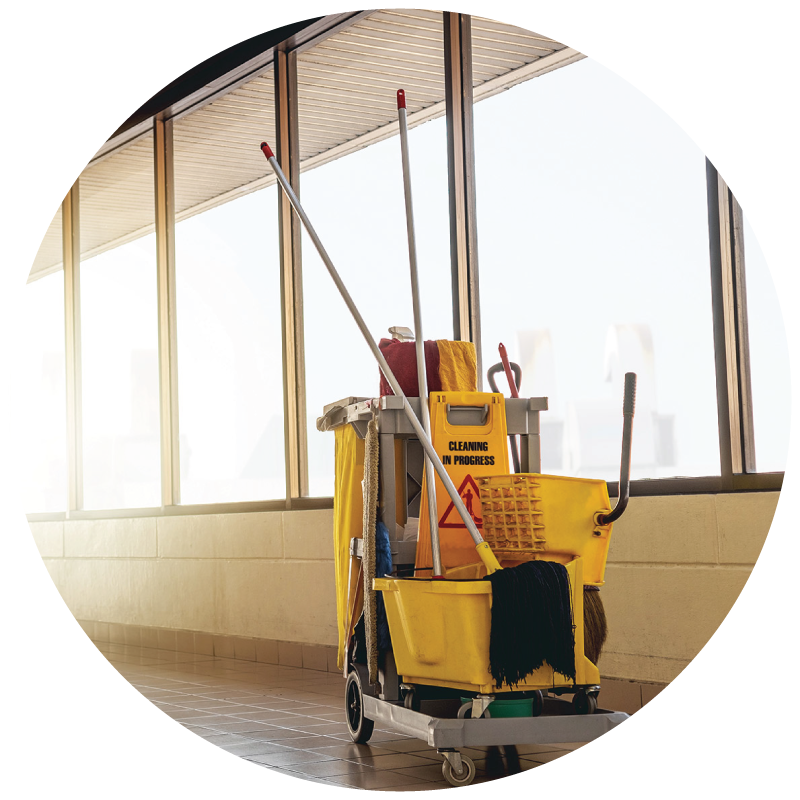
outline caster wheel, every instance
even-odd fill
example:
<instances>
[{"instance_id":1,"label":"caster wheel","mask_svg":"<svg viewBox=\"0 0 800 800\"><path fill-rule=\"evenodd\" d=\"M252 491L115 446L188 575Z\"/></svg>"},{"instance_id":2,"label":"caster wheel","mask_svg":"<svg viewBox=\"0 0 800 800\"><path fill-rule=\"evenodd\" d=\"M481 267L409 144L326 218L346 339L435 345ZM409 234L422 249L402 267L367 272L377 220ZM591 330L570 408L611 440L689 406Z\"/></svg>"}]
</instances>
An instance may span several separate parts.
<instances>
[{"instance_id":1,"label":"caster wheel","mask_svg":"<svg viewBox=\"0 0 800 800\"><path fill-rule=\"evenodd\" d=\"M540 691L536 691L532 699L532 716L537 717L541 715L543 711L544 707L544 694Z\"/></svg>"},{"instance_id":2,"label":"caster wheel","mask_svg":"<svg viewBox=\"0 0 800 800\"><path fill-rule=\"evenodd\" d=\"M457 714L457 718L462 719L472 719L472 702L467 702L461 706ZM488 707L482 712L481 718L491 718L491 714Z\"/></svg>"},{"instance_id":3,"label":"caster wheel","mask_svg":"<svg viewBox=\"0 0 800 800\"><path fill-rule=\"evenodd\" d=\"M468 757L461 755L462 769L461 773L456 773L449 761L445 759L442 766L443 776L448 783L453 786L466 786L472 783L476 774L476 770L474 762Z\"/></svg>"},{"instance_id":4,"label":"caster wheel","mask_svg":"<svg viewBox=\"0 0 800 800\"><path fill-rule=\"evenodd\" d=\"M581 715L594 714L597 708L597 697L593 694L588 694L585 690L581 690L573 696L572 704L574 712Z\"/></svg>"},{"instance_id":5,"label":"caster wheel","mask_svg":"<svg viewBox=\"0 0 800 800\"><path fill-rule=\"evenodd\" d=\"M348 675L345 692L345 706L348 731L353 743L366 743L372 735L374 728L374 722L364 716L363 705L363 695L361 683L357 671L353 670Z\"/></svg>"},{"instance_id":6,"label":"caster wheel","mask_svg":"<svg viewBox=\"0 0 800 800\"><path fill-rule=\"evenodd\" d=\"M421 704L420 699L415 689L408 690L404 698L404 707L414 711L420 711Z\"/></svg>"}]
</instances>

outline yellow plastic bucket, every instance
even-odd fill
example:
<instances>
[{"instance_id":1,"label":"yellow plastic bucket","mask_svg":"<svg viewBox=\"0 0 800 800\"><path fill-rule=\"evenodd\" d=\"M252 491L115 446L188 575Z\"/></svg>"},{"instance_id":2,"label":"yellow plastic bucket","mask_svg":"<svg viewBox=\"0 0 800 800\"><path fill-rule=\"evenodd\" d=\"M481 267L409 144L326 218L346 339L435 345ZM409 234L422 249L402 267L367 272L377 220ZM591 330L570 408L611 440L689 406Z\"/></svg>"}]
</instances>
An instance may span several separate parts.
<instances>
[{"instance_id":1,"label":"yellow plastic bucket","mask_svg":"<svg viewBox=\"0 0 800 800\"><path fill-rule=\"evenodd\" d=\"M404 682L452 688L470 692L491 693L570 686L570 682L546 664L517 686L496 688L489 670L489 648L491 625L491 584L487 581L470 581L378 578L374 580L374 588L383 593L397 669ZM596 667L584 657L582 565L580 557L566 564L571 586L576 648L576 685L599 684L599 673Z\"/></svg>"}]
</instances>

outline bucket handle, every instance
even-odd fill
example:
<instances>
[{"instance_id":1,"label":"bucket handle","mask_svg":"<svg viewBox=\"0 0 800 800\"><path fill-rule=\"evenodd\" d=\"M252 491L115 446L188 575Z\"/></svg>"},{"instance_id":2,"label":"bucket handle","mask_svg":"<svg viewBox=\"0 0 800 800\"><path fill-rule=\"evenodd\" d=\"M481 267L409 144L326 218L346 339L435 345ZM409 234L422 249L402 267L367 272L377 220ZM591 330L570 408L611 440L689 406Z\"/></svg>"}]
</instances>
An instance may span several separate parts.
<instances>
[{"instance_id":1,"label":"bucket handle","mask_svg":"<svg viewBox=\"0 0 800 800\"><path fill-rule=\"evenodd\" d=\"M628 504L630 487L630 473L633 417L634 419L637 377L635 373L630 372L625 374L625 382L623 408L623 432L621 462L618 501L613 511L608 514L598 515L598 525L607 525L617 520L625 510Z\"/></svg>"},{"instance_id":2,"label":"bucket handle","mask_svg":"<svg viewBox=\"0 0 800 800\"><path fill-rule=\"evenodd\" d=\"M494 375L505 370L503 363L498 363L489 368L487 374L487 378L491 388L494 393L500 393L495 380ZM518 364L514 362L509 362L515 377L515 382L517 387L521 386L522 375L522 371Z\"/></svg>"}]
</instances>

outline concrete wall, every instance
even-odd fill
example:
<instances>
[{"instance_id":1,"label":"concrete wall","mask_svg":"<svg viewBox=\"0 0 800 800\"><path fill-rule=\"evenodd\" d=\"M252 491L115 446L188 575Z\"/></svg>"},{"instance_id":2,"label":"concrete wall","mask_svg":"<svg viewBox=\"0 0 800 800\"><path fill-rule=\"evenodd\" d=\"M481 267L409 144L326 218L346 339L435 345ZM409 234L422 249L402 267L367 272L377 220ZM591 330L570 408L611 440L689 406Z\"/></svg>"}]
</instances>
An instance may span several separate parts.
<instances>
[{"instance_id":1,"label":"concrete wall","mask_svg":"<svg viewBox=\"0 0 800 800\"><path fill-rule=\"evenodd\" d=\"M720 625L740 593L761 550L774 515L779 492L634 498L613 530L605 585L601 591L609 623L609 636L599 665L603 676L657 682L670 682L699 652Z\"/></svg>"},{"instance_id":2,"label":"concrete wall","mask_svg":"<svg viewBox=\"0 0 800 800\"><path fill-rule=\"evenodd\" d=\"M79 619L295 642L331 645L337 642L333 575L332 510L275 512L31 523L32 532L52 578L70 610Z\"/></svg>"},{"instance_id":3,"label":"concrete wall","mask_svg":"<svg viewBox=\"0 0 800 800\"><path fill-rule=\"evenodd\" d=\"M299 511L111 520L32 523L31 528L48 569L69 608L79 620L320 645L336 644L331 511ZM740 592L761 549L775 511L778 493L737 494L632 498L628 510L614 528L603 596L611 632L600 665L602 676L623 681L670 682L702 648L725 617Z\"/></svg>"}]
</instances>

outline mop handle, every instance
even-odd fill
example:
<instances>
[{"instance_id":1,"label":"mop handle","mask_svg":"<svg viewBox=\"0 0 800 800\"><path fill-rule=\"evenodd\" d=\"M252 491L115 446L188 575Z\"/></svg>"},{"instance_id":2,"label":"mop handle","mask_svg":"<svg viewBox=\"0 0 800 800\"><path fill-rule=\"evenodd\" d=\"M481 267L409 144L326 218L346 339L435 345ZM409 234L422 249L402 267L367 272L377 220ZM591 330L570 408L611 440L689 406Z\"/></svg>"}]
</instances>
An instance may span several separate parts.
<instances>
[{"instance_id":1,"label":"mop handle","mask_svg":"<svg viewBox=\"0 0 800 800\"><path fill-rule=\"evenodd\" d=\"M415 338L418 386L420 401L421 422L427 436L431 438L425 353L419 290L411 185L409 149L405 91L401 88L397 92L397 99L407 231ZM441 553L438 526L438 515L434 469L430 459L424 458L433 572L434 578L442 575Z\"/></svg>"},{"instance_id":2,"label":"mop handle","mask_svg":"<svg viewBox=\"0 0 800 800\"><path fill-rule=\"evenodd\" d=\"M402 399L403 409L425 452L428 456L478 550L479 555L490 574L501 567L490 548L481 535L460 496L414 412L393 373L373 338L312 225L278 163L270 147L266 142L262 142L261 149L273 170L282 188L309 235L367 344L378 362L380 368L396 396Z\"/></svg>"},{"instance_id":3,"label":"mop handle","mask_svg":"<svg viewBox=\"0 0 800 800\"><path fill-rule=\"evenodd\" d=\"M512 398L519 398L519 393L517 389L515 380L513 375L505 346L501 342L499 345L499 351L504 370L508 381Z\"/></svg>"}]
</instances>

